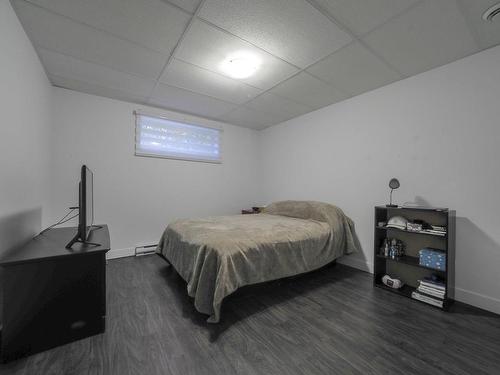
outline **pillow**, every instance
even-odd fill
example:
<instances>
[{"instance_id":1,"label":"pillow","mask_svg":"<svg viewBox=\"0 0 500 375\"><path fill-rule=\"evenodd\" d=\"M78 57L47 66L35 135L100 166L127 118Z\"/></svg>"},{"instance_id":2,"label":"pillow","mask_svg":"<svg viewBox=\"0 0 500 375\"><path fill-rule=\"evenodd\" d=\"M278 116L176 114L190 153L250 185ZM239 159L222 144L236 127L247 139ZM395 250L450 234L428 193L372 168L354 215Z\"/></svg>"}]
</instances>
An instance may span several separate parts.
<instances>
[{"instance_id":1,"label":"pillow","mask_svg":"<svg viewBox=\"0 0 500 375\"><path fill-rule=\"evenodd\" d=\"M268 214L292 217L304 219L317 220L315 221L329 222L332 215L336 216L339 214L343 215L343 212L337 207L328 203L313 201L298 201L289 200L285 201L280 201L272 203L264 208L263 212Z\"/></svg>"},{"instance_id":2,"label":"pillow","mask_svg":"<svg viewBox=\"0 0 500 375\"><path fill-rule=\"evenodd\" d=\"M341 209L336 206L327 203L314 201L290 201L281 201L273 203L264 208L263 213L267 214L285 216L309 220L313 220L328 223L331 229L332 236L334 236L337 242L344 244L344 253L348 254L360 250L361 246L355 232L353 221L343 213Z\"/></svg>"}]
</instances>

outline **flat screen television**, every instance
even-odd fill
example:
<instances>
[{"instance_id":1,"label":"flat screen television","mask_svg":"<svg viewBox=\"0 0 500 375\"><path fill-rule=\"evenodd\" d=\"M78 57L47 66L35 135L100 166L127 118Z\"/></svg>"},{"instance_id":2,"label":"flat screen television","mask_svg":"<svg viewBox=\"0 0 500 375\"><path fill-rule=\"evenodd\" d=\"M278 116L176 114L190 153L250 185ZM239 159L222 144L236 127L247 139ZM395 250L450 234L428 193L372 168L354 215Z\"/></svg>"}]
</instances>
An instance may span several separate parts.
<instances>
[{"instance_id":1,"label":"flat screen television","mask_svg":"<svg viewBox=\"0 0 500 375\"><path fill-rule=\"evenodd\" d=\"M87 166L83 165L81 168L81 176L79 184L79 219L77 232L75 236L66 246L66 248L71 248L75 242L87 243L88 244L99 245L88 242L88 239L94 223L93 185L93 173Z\"/></svg>"}]
</instances>

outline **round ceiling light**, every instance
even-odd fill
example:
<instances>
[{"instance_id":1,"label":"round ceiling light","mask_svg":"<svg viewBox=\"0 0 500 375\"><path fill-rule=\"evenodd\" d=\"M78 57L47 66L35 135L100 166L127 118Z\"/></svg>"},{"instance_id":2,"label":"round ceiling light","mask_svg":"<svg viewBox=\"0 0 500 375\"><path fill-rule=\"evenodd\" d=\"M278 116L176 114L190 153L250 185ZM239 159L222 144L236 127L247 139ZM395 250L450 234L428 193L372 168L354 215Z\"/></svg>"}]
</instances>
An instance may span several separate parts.
<instances>
[{"instance_id":1,"label":"round ceiling light","mask_svg":"<svg viewBox=\"0 0 500 375\"><path fill-rule=\"evenodd\" d=\"M231 77L237 79L242 79L247 78L251 76L259 69L261 62L259 58L252 54L248 52L239 51L228 56L225 60L221 62L220 66L220 70Z\"/></svg>"},{"instance_id":2,"label":"round ceiling light","mask_svg":"<svg viewBox=\"0 0 500 375\"><path fill-rule=\"evenodd\" d=\"M482 16L482 19L486 21L493 21L495 17L499 15L500 13L500 3L497 3L485 11Z\"/></svg>"}]
</instances>

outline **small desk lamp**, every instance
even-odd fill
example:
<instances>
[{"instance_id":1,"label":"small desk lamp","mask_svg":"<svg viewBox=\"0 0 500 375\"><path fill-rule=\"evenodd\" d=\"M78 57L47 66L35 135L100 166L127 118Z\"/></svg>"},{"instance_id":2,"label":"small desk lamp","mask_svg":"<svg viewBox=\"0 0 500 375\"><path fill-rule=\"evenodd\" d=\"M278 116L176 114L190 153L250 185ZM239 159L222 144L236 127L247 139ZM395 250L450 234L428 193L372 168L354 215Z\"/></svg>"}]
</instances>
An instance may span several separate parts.
<instances>
[{"instance_id":1,"label":"small desk lamp","mask_svg":"<svg viewBox=\"0 0 500 375\"><path fill-rule=\"evenodd\" d=\"M397 178L392 178L389 183L389 187L391 188L390 195L390 204L387 204L386 207L398 207L398 205L392 204L392 194L393 190L398 188L400 187L400 183Z\"/></svg>"}]
</instances>

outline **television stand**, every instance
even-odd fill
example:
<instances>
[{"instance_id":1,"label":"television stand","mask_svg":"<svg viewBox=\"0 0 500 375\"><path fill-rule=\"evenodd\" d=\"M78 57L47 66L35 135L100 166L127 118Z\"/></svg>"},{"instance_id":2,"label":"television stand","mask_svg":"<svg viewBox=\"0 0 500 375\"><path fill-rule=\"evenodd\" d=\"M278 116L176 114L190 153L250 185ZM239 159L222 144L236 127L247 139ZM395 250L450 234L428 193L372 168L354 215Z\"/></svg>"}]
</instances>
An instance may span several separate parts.
<instances>
[{"instance_id":1,"label":"television stand","mask_svg":"<svg viewBox=\"0 0 500 375\"><path fill-rule=\"evenodd\" d=\"M97 243L90 242L86 240L81 239L80 235L78 232L71 241L66 245L66 249L71 249L74 244L76 243L80 243L93 246L101 246L101 244ZM89 235L90 237L90 232L91 232L96 229L100 229L104 227L101 225L92 225L90 228Z\"/></svg>"},{"instance_id":2,"label":"television stand","mask_svg":"<svg viewBox=\"0 0 500 375\"><path fill-rule=\"evenodd\" d=\"M106 272L106 253L110 248L109 231L105 224L91 231L88 240L99 245L90 245L86 243L75 244L75 250L66 250L65 245L74 235L76 228L54 228L34 238L24 246L6 254L0 260L0 304L1 310L0 359L5 362L103 332L105 328L106 302L106 290L105 286Z\"/></svg>"},{"instance_id":3,"label":"television stand","mask_svg":"<svg viewBox=\"0 0 500 375\"><path fill-rule=\"evenodd\" d=\"M96 246L101 246L101 244L82 240L77 235L65 246L67 250L68 249L72 249L72 247L75 243L79 243L87 245Z\"/></svg>"}]
</instances>

